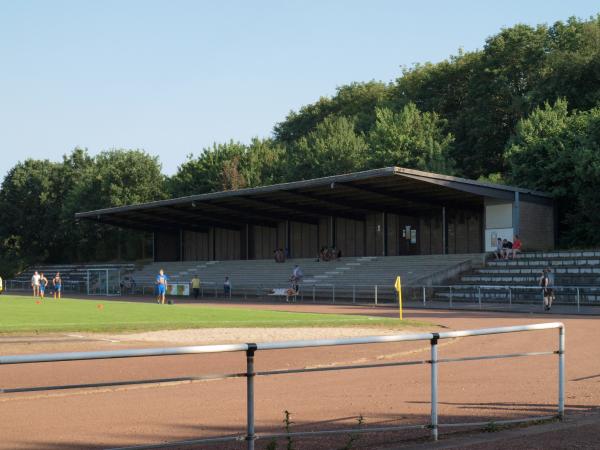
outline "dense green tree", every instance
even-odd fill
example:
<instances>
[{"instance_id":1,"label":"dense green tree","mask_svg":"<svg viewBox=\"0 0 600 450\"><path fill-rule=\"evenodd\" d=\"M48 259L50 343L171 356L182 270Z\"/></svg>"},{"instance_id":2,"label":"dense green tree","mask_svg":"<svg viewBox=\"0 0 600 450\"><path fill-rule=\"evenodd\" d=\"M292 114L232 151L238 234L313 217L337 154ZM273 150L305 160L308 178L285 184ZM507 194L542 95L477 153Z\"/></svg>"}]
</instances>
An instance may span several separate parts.
<instances>
[{"instance_id":1,"label":"dense green tree","mask_svg":"<svg viewBox=\"0 0 600 450\"><path fill-rule=\"evenodd\" d=\"M564 245L600 244L600 237L597 232L600 228L600 193L597 188L600 178L600 108L582 112L569 112L567 102L562 99L551 105L547 104L533 111L531 115L518 124L516 134L509 143L506 150L506 157L510 164L509 181L515 184L552 193L557 202L563 224L562 240Z\"/></svg>"},{"instance_id":2,"label":"dense green tree","mask_svg":"<svg viewBox=\"0 0 600 450\"><path fill-rule=\"evenodd\" d=\"M53 181L58 178L57 173L60 169L60 165L46 160L35 160L29 159L14 166L5 177L0 192L0 210L2 210L2 221L0 221L0 234L2 241L1 253L3 259L14 262L19 267L33 260L43 260L49 257L54 243L52 233L61 213L61 207L57 187Z\"/></svg>"},{"instance_id":3,"label":"dense green tree","mask_svg":"<svg viewBox=\"0 0 600 450\"><path fill-rule=\"evenodd\" d=\"M224 144L219 144L215 143L211 148L206 148L197 158L190 154L186 162L179 166L177 172L169 181L169 192L175 196L183 196L220 191L228 187L224 185L224 169L227 164L231 167L230 161L242 158L246 151L246 147L242 143L231 141ZM245 187L245 181L238 183L238 187Z\"/></svg>"},{"instance_id":4,"label":"dense green tree","mask_svg":"<svg viewBox=\"0 0 600 450\"><path fill-rule=\"evenodd\" d=\"M316 126L314 131L309 132L307 136L301 138L294 144L288 146L287 151L288 172L287 179L291 180L306 179L350 172L364 168L367 154L367 144L363 136L355 133L355 120L343 116L341 117L328 117Z\"/></svg>"},{"instance_id":5,"label":"dense green tree","mask_svg":"<svg viewBox=\"0 0 600 450\"><path fill-rule=\"evenodd\" d=\"M367 133L375 122L374 112L376 107L384 104L389 94L389 87L381 82L372 81L364 83L353 83L337 88L336 96L330 97L322 97L315 103L304 106L297 112L291 111L284 121L277 124L274 129L274 134L277 141L287 144L293 143L316 129L317 125L329 116L340 116L353 117L355 129L358 133Z\"/></svg>"},{"instance_id":6,"label":"dense green tree","mask_svg":"<svg viewBox=\"0 0 600 450\"><path fill-rule=\"evenodd\" d=\"M271 184L283 180L283 148L271 140L263 140L255 138L247 145L232 141L222 144L215 143L211 148L207 148L197 157L189 155L188 160L179 167L177 172L169 181L169 192L175 196L182 196L265 185Z\"/></svg>"},{"instance_id":7,"label":"dense green tree","mask_svg":"<svg viewBox=\"0 0 600 450\"><path fill-rule=\"evenodd\" d=\"M409 103L398 114L388 108L377 108L375 113L376 117L376 122L368 138L370 150L369 155L369 165L373 168L388 166L398 166L442 173L448 173L452 166L449 154L454 137L450 134L445 132L446 122L435 113L421 113L413 103Z\"/></svg>"}]
</instances>

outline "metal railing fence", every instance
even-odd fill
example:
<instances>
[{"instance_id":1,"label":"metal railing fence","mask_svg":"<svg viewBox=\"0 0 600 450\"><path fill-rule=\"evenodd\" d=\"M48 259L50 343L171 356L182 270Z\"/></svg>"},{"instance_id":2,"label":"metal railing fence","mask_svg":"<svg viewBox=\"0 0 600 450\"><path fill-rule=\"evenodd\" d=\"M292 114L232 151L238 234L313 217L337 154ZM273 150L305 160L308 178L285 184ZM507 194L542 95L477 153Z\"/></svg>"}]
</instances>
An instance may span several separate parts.
<instances>
[{"instance_id":1,"label":"metal railing fence","mask_svg":"<svg viewBox=\"0 0 600 450\"><path fill-rule=\"evenodd\" d=\"M229 291L225 292L220 284L215 282L203 282L200 288L199 299L274 300L281 298L291 302L336 303L344 304L353 303L381 305L397 304L397 294L392 284L343 284L321 283L301 284L298 295L288 297L271 295L274 285L263 283L232 285ZM414 305L444 307L451 308L471 304L482 308L489 304L503 305L508 309L517 305L538 305L543 308L542 288L538 286L527 286L515 285L509 286L487 285L406 285L402 287L403 300ZM579 312L581 306L600 306L600 286L554 286L555 304L575 306ZM133 293L149 295L154 293L155 285L138 285Z\"/></svg>"},{"instance_id":2,"label":"metal railing fence","mask_svg":"<svg viewBox=\"0 0 600 450\"><path fill-rule=\"evenodd\" d=\"M301 284L298 295L285 297L271 294L274 289L273 284L261 283L232 285L228 291L224 290L221 283L207 281L201 283L198 299L264 300L278 300L282 298L291 302L304 302L342 304L356 303L360 304L389 305L397 303L397 295L392 284L351 284L309 283ZM402 286L403 299L407 305L415 306L445 308L470 307L485 309L493 306L508 309L516 308L520 305L533 305L543 310L543 295L541 286L513 285L466 285L407 285ZM600 306L600 286L553 286L555 297L554 304L574 307L579 312L582 306ZM156 284L148 282L121 286L120 295L134 295L151 296L156 294ZM63 293L87 295L87 289L85 281L63 281ZM6 280L5 291L31 291L30 281L14 280ZM178 298L195 298L190 288L190 295ZM52 289L48 288L47 294L52 294ZM285 287L284 283L279 288Z\"/></svg>"},{"instance_id":3,"label":"metal railing fence","mask_svg":"<svg viewBox=\"0 0 600 450\"><path fill-rule=\"evenodd\" d=\"M85 281L73 280L63 280L62 284L61 293L87 295L87 284ZM31 292L32 290L31 281L27 280L22 280L10 279L4 281L4 292L20 292L24 291ZM46 288L46 295L50 296L53 292L52 284L50 282Z\"/></svg>"},{"instance_id":4,"label":"metal railing fence","mask_svg":"<svg viewBox=\"0 0 600 450\"><path fill-rule=\"evenodd\" d=\"M471 427L488 425L492 422L450 423L438 423L438 378L439 364L443 363L550 355L558 355L558 390L557 411L556 415L499 421L493 424L518 423L556 418L563 419L565 404L565 326L559 322L527 325L434 333L408 334L388 336L377 336L341 339L306 340L277 342L159 348L106 351L1 356L0 365L127 358L233 352L246 352L246 371L242 373L231 373L190 378L195 380L206 379L246 378L246 433L241 435L223 436L153 445L125 447L118 450L206 444L220 442L246 441L248 450L253 450L256 439L272 439L298 437L309 437L338 434L397 431L411 429L430 429L432 440L437 440L439 428L448 427ZM430 364L430 423L424 424L327 430L266 434L257 434L255 427L255 393L254 386L256 377L318 372L416 365ZM256 353L262 351L400 342L430 341L430 359L384 363L338 366L275 370L256 372L254 366ZM438 354L438 340L543 330L559 329L558 349L551 351L529 352L449 358L440 358ZM160 383L164 380L140 380L132 382L123 381L109 383L21 388L17 390L4 389L0 392L20 392L102 386L115 386L130 383Z\"/></svg>"}]
</instances>

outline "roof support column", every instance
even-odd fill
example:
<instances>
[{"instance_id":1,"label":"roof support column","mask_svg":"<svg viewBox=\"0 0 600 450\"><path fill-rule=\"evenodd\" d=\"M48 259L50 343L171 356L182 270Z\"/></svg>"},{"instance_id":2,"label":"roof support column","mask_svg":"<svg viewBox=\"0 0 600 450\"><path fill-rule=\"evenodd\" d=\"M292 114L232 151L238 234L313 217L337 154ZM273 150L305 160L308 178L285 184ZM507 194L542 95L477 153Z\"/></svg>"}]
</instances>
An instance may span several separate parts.
<instances>
[{"instance_id":1,"label":"roof support column","mask_svg":"<svg viewBox=\"0 0 600 450\"><path fill-rule=\"evenodd\" d=\"M180 228L179 233L179 261L183 261L184 257L183 238L183 229Z\"/></svg>"},{"instance_id":2,"label":"roof support column","mask_svg":"<svg viewBox=\"0 0 600 450\"><path fill-rule=\"evenodd\" d=\"M246 222L245 229L245 252L246 260L249 260L249 226Z\"/></svg>"},{"instance_id":3,"label":"roof support column","mask_svg":"<svg viewBox=\"0 0 600 450\"><path fill-rule=\"evenodd\" d=\"M335 222L335 218L332 216L330 216L330 228L329 226L330 232L330 239L329 239L331 248L334 248L336 244Z\"/></svg>"},{"instance_id":4,"label":"roof support column","mask_svg":"<svg viewBox=\"0 0 600 450\"><path fill-rule=\"evenodd\" d=\"M382 244L383 242L382 256L387 256L387 213L383 211L382 216L382 229L383 235Z\"/></svg>"},{"instance_id":5,"label":"roof support column","mask_svg":"<svg viewBox=\"0 0 600 450\"><path fill-rule=\"evenodd\" d=\"M286 259L291 257L291 239L290 235L291 229L290 221L286 219L286 224L285 243L285 247L284 251Z\"/></svg>"},{"instance_id":6,"label":"roof support column","mask_svg":"<svg viewBox=\"0 0 600 450\"><path fill-rule=\"evenodd\" d=\"M520 229L520 193L516 190L514 194L513 210L512 221L513 231L514 235L518 235L520 232L519 227Z\"/></svg>"},{"instance_id":7,"label":"roof support column","mask_svg":"<svg viewBox=\"0 0 600 450\"><path fill-rule=\"evenodd\" d=\"M152 258L153 262L156 262L155 245L156 247L156 233L154 232L152 232L152 248L151 246L152 252Z\"/></svg>"},{"instance_id":8,"label":"roof support column","mask_svg":"<svg viewBox=\"0 0 600 450\"><path fill-rule=\"evenodd\" d=\"M447 222L446 215L446 208L444 205L442 208L442 238L443 250L443 254L447 254L447 225L446 220Z\"/></svg>"}]
</instances>

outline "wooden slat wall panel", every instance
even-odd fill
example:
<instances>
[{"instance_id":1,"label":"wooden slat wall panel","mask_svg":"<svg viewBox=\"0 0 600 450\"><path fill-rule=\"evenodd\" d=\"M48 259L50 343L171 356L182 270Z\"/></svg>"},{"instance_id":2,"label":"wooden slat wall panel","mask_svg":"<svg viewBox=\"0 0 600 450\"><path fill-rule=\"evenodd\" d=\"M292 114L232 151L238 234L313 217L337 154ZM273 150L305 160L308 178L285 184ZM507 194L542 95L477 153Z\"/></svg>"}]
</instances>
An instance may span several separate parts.
<instances>
[{"instance_id":1,"label":"wooden slat wall panel","mask_svg":"<svg viewBox=\"0 0 600 450\"><path fill-rule=\"evenodd\" d=\"M156 233L155 238L155 260L159 262L162 261L166 262L179 260L179 233Z\"/></svg>"},{"instance_id":2,"label":"wooden slat wall panel","mask_svg":"<svg viewBox=\"0 0 600 450\"><path fill-rule=\"evenodd\" d=\"M421 250L422 254L432 254L431 232L432 232L431 228L431 224L432 218L431 217L421 220L421 227L420 240Z\"/></svg>"},{"instance_id":3,"label":"wooden slat wall panel","mask_svg":"<svg viewBox=\"0 0 600 450\"><path fill-rule=\"evenodd\" d=\"M291 238L292 243L291 254L292 258L303 258L316 257L319 249L318 244L318 234L317 225L295 222L290 222L291 228Z\"/></svg>"},{"instance_id":4,"label":"wooden slat wall panel","mask_svg":"<svg viewBox=\"0 0 600 450\"><path fill-rule=\"evenodd\" d=\"M318 233L318 245L319 251L323 247L330 247L331 245L330 238L331 234L330 229L330 218L319 218Z\"/></svg>"},{"instance_id":5,"label":"wooden slat wall panel","mask_svg":"<svg viewBox=\"0 0 600 450\"><path fill-rule=\"evenodd\" d=\"M476 253L483 252L483 242L482 219L482 215L473 212L468 215L468 253Z\"/></svg>"},{"instance_id":6,"label":"wooden slat wall panel","mask_svg":"<svg viewBox=\"0 0 600 450\"><path fill-rule=\"evenodd\" d=\"M215 260L233 260L241 258L241 246L240 231L215 228L214 230L215 236Z\"/></svg>"},{"instance_id":7,"label":"wooden slat wall panel","mask_svg":"<svg viewBox=\"0 0 600 450\"><path fill-rule=\"evenodd\" d=\"M364 222L341 218L336 218L336 248L342 251L342 256L364 256Z\"/></svg>"},{"instance_id":8,"label":"wooden slat wall panel","mask_svg":"<svg viewBox=\"0 0 600 450\"><path fill-rule=\"evenodd\" d=\"M189 261L195 261L208 260L209 255L208 240L208 233L195 232L189 231L184 231L183 242L184 255L184 260Z\"/></svg>"},{"instance_id":9,"label":"wooden slat wall panel","mask_svg":"<svg viewBox=\"0 0 600 450\"><path fill-rule=\"evenodd\" d=\"M387 214L387 256L399 256L400 235L399 237L400 219L397 214Z\"/></svg>"},{"instance_id":10,"label":"wooden slat wall panel","mask_svg":"<svg viewBox=\"0 0 600 450\"><path fill-rule=\"evenodd\" d=\"M367 237L366 242L367 247L365 252L369 256L382 256L383 252L383 214L377 213L367 215L366 232Z\"/></svg>"},{"instance_id":11,"label":"wooden slat wall panel","mask_svg":"<svg viewBox=\"0 0 600 450\"><path fill-rule=\"evenodd\" d=\"M273 253L277 245L277 230L274 228L259 226L252 226L252 234L253 246L254 253L251 253L253 259L268 259L273 258Z\"/></svg>"},{"instance_id":12,"label":"wooden slat wall panel","mask_svg":"<svg viewBox=\"0 0 600 450\"><path fill-rule=\"evenodd\" d=\"M430 242L431 254L442 254L443 252L442 219L441 214L433 216L430 220Z\"/></svg>"},{"instance_id":13,"label":"wooden slat wall panel","mask_svg":"<svg viewBox=\"0 0 600 450\"><path fill-rule=\"evenodd\" d=\"M466 219L466 214L462 211L455 211L454 216L455 228L456 232L455 247L455 253L468 253L468 223Z\"/></svg>"},{"instance_id":14,"label":"wooden slat wall panel","mask_svg":"<svg viewBox=\"0 0 600 450\"><path fill-rule=\"evenodd\" d=\"M276 232L277 236L277 240L276 247L285 250L286 246L286 222L279 222L277 228Z\"/></svg>"}]
</instances>

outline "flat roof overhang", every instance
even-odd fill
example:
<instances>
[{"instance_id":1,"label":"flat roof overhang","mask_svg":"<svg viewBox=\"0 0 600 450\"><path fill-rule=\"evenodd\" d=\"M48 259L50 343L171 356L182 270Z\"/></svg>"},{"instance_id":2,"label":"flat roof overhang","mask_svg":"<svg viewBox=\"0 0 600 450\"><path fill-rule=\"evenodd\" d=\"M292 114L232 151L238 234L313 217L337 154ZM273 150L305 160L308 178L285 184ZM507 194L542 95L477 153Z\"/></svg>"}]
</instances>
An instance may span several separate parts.
<instances>
[{"instance_id":1,"label":"flat roof overhang","mask_svg":"<svg viewBox=\"0 0 600 450\"><path fill-rule=\"evenodd\" d=\"M78 213L74 217L121 227L151 231L179 232L180 229L205 232L211 227L239 230L247 224L271 227L276 227L278 222L287 220L315 224L322 218L332 216L363 221L368 213L385 212L409 215L417 215L444 207L480 210L486 198L513 201L517 192L521 200L551 205L553 201L549 194L509 186L477 181L398 167L389 167L380 169L254 188L204 194Z\"/></svg>"}]
</instances>

